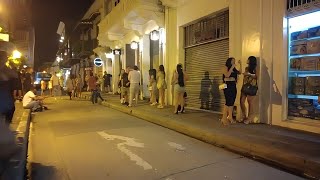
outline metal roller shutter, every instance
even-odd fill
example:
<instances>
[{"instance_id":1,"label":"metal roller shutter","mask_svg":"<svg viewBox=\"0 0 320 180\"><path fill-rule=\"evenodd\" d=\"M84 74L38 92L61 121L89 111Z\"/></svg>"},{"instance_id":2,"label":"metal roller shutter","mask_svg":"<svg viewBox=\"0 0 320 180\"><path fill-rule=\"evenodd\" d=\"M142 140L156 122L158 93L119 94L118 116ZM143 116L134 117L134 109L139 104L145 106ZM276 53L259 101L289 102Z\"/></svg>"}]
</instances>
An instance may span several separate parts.
<instances>
[{"instance_id":1,"label":"metal roller shutter","mask_svg":"<svg viewBox=\"0 0 320 180\"><path fill-rule=\"evenodd\" d=\"M225 102L223 91L219 90L218 86L222 83L222 78L221 69L225 64L225 62L229 56L229 39L225 39L219 40L205 44L192 47L185 49L186 57L185 55L186 67L186 71L189 76L189 80L186 85L186 90L188 95L187 102L187 107L195 108L199 109L201 106L201 98L209 101L209 107L206 107L205 103L204 109L206 109L218 112L222 112L222 109ZM212 85L208 88L208 80L202 81L207 83L201 83L206 71L209 72L209 78ZM209 91L209 95L201 92L206 92Z\"/></svg>"}]
</instances>

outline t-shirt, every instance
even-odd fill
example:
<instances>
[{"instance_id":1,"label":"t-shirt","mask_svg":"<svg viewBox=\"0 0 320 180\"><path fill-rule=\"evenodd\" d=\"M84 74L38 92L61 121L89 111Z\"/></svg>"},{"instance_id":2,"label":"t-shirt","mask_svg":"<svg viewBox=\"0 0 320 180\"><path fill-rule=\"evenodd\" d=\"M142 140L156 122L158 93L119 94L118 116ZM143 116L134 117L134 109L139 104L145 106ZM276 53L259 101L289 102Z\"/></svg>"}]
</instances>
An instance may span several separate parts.
<instances>
[{"instance_id":1,"label":"t-shirt","mask_svg":"<svg viewBox=\"0 0 320 180\"><path fill-rule=\"evenodd\" d=\"M111 74L107 74L103 76L104 82L105 84L110 85L112 75Z\"/></svg>"},{"instance_id":2,"label":"t-shirt","mask_svg":"<svg viewBox=\"0 0 320 180\"><path fill-rule=\"evenodd\" d=\"M23 100L23 107L27 106L33 99L34 98L37 96L31 91L29 91L24 95Z\"/></svg>"},{"instance_id":3,"label":"t-shirt","mask_svg":"<svg viewBox=\"0 0 320 180\"><path fill-rule=\"evenodd\" d=\"M129 87L130 85L130 84L127 85L128 82L129 84L128 76L128 73L123 73L121 80L122 84L122 87Z\"/></svg>"},{"instance_id":4,"label":"t-shirt","mask_svg":"<svg viewBox=\"0 0 320 180\"><path fill-rule=\"evenodd\" d=\"M140 77L141 79L140 74L140 72L136 70L132 70L134 71L130 71L128 77L129 80L131 84L135 84L133 83L137 84L140 83Z\"/></svg>"},{"instance_id":5,"label":"t-shirt","mask_svg":"<svg viewBox=\"0 0 320 180\"><path fill-rule=\"evenodd\" d=\"M91 76L88 80L89 91L90 90L96 89L96 81L95 77Z\"/></svg>"},{"instance_id":6,"label":"t-shirt","mask_svg":"<svg viewBox=\"0 0 320 180\"><path fill-rule=\"evenodd\" d=\"M53 75L50 80L52 81L52 85L54 86L58 86L59 84L59 78L55 75Z\"/></svg>"}]
</instances>

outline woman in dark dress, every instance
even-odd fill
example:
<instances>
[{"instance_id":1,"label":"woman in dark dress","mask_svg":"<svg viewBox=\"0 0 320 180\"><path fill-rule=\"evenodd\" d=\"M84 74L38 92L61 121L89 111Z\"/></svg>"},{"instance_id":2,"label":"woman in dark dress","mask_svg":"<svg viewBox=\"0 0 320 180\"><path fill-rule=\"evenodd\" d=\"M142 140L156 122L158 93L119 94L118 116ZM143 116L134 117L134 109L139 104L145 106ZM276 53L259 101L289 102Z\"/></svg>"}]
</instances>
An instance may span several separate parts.
<instances>
[{"instance_id":1,"label":"woman in dark dress","mask_svg":"<svg viewBox=\"0 0 320 180\"><path fill-rule=\"evenodd\" d=\"M240 72L242 68L241 65L241 61L239 61L240 66L240 70L239 72L236 68L235 59L233 58L228 58L226 62L225 66L222 71L223 73L223 81L226 85L224 92L226 103L223 112L223 116L221 120L221 121L223 125L228 125L229 123L233 123L237 122L233 119L232 113L233 113L234 104L237 94L237 87L236 87L238 76L238 75L242 73Z\"/></svg>"}]
</instances>

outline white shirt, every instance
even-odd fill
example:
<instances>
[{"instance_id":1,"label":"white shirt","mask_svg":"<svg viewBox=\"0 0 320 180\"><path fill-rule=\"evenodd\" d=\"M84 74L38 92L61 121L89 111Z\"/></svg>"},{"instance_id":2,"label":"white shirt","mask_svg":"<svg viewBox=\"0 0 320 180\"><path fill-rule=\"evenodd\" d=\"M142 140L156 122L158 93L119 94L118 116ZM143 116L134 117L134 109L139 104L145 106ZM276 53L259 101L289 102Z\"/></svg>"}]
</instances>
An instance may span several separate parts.
<instances>
[{"instance_id":1,"label":"white shirt","mask_svg":"<svg viewBox=\"0 0 320 180\"><path fill-rule=\"evenodd\" d=\"M34 98L37 96L31 91L29 91L24 95L23 100L23 107L27 106L33 99Z\"/></svg>"},{"instance_id":2,"label":"white shirt","mask_svg":"<svg viewBox=\"0 0 320 180\"><path fill-rule=\"evenodd\" d=\"M140 77L141 79L140 72L139 71L133 70L129 72L128 79L130 82L130 83L134 84L135 83L140 83Z\"/></svg>"},{"instance_id":3,"label":"white shirt","mask_svg":"<svg viewBox=\"0 0 320 180\"><path fill-rule=\"evenodd\" d=\"M59 78L55 75L53 75L50 80L52 81L52 85L55 86L59 85Z\"/></svg>"}]
</instances>

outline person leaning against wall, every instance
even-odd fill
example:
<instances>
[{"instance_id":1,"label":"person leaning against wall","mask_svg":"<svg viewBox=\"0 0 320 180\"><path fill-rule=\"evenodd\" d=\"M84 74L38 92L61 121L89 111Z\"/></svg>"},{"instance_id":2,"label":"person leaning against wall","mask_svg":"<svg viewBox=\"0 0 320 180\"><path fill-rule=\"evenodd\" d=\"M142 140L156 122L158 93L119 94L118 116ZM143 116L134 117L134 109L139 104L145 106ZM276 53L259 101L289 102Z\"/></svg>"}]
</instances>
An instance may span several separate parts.
<instances>
[{"instance_id":1,"label":"person leaning against wall","mask_svg":"<svg viewBox=\"0 0 320 180\"><path fill-rule=\"evenodd\" d=\"M224 105L223 115L221 121L222 125L228 125L231 123L236 123L236 121L234 120L232 115L237 94L237 87L236 87L239 74L241 74L242 65L240 60L238 61L240 66L240 72L236 67L236 62L235 58L230 57L232 58L228 58L226 62L224 67L222 69L223 77L223 81L225 86L223 90L226 102L225 107Z\"/></svg>"},{"instance_id":2,"label":"person leaning against wall","mask_svg":"<svg viewBox=\"0 0 320 180\"><path fill-rule=\"evenodd\" d=\"M257 61L256 57L252 56L250 56L247 61L248 67L245 68L243 84L241 91L241 98L240 102L242 113L242 121L246 124L252 123L253 122L254 106L254 100L256 96L258 88L258 78L259 70L257 67ZM248 114L245 104L245 103L247 99L249 109Z\"/></svg>"}]
</instances>

